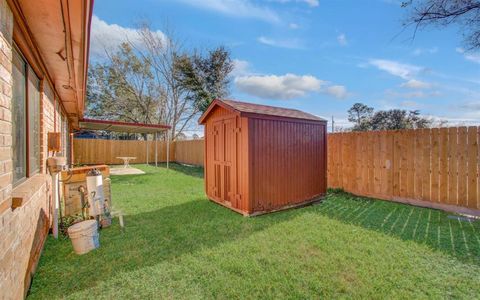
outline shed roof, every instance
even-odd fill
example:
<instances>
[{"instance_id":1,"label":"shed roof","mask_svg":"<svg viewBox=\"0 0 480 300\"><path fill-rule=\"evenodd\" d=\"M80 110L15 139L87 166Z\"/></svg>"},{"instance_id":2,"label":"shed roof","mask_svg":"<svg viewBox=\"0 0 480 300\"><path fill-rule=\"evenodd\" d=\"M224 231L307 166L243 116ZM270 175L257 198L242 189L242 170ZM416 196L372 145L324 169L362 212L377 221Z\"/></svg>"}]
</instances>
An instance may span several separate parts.
<instances>
[{"instance_id":1,"label":"shed roof","mask_svg":"<svg viewBox=\"0 0 480 300\"><path fill-rule=\"evenodd\" d=\"M233 110L239 112L242 116L242 114L263 115L277 117L297 119L312 121L322 122L326 122L326 120L320 117L295 109L284 108L251 103L244 102L233 100L227 100L215 99L210 105L203 115L200 117L199 122L200 124L204 123L205 119L213 108L218 105L227 109Z\"/></svg>"}]
</instances>

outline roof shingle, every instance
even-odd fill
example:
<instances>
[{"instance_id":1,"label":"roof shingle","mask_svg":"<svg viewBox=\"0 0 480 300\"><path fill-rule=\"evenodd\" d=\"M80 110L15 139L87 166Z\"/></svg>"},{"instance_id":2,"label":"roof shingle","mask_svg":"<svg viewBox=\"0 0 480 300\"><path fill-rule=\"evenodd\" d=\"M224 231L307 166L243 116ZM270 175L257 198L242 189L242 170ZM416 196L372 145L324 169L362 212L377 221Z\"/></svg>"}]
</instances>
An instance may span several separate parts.
<instances>
[{"instance_id":1,"label":"roof shingle","mask_svg":"<svg viewBox=\"0 0 480 300\"><path fill-rule=\"evenodd\" d=\"M270 106L250 103L231 100L217 100L221 102L234 109L241 112L274 116L315 121L327 121L322 118L299 110L293 109Z\"/></svg>"}]
</instances>

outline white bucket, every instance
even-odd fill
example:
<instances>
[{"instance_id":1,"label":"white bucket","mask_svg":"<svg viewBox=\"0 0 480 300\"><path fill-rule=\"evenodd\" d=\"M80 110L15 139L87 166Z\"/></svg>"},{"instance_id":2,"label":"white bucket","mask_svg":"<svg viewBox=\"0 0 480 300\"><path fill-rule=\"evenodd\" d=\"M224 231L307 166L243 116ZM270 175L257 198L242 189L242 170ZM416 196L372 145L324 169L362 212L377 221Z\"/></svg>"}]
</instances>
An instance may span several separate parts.
<instances>
[{"instance_id":1,"label":"white bucket","mask_svg":"<svg viewBox=\"0 0 480 300\"><path fill-rule=\"evenodd\" d=\"M97 221L95 220L88 220L77 223L73 225L68 228L68 234L72 242L73 248L76 254L84 254L90 251L99 247L99 237Z\"/></svg>"}]
</instances>

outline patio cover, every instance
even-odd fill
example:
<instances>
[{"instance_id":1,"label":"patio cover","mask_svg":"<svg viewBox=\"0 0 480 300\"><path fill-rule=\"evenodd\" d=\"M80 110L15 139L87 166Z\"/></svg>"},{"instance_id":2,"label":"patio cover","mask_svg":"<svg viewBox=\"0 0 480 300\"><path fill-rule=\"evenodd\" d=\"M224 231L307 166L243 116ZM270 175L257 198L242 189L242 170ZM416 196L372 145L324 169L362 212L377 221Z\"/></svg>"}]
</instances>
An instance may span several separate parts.
<instances>
[{"instance_id":1,"label":"patio cover","mask_svg":"<svg viewBox=\"0 0 480 300\"><path fill-rule=\"evenodd\" d=\"M156 124L134 123L115 121L103 120L87 119L85 118L79 121L79 125L80 129L93 130L101 130L118 132L133 133L153 134L169 130L172 126L161 124Z\"/></svg>"},{"instance_id":2,"label":"patio cover","mask_svg":"<svg viewBox=\"0 0 480 300\"><path fill-rule=\"evenodd\" d=\"M158 133L161 132L168 131L172 126L161 124L133 123L116 121L88 119L85 118L79 121L79 125L80 129L93 130L99 130L119 132L132 133L150 134L154 134L155 140L155 165L158 166L158 152L157 154ZM169 167L169 139L167 139L167 170ZM148 141L147 139L146 156L148 165Z\"/></svg>"}]
</instances>

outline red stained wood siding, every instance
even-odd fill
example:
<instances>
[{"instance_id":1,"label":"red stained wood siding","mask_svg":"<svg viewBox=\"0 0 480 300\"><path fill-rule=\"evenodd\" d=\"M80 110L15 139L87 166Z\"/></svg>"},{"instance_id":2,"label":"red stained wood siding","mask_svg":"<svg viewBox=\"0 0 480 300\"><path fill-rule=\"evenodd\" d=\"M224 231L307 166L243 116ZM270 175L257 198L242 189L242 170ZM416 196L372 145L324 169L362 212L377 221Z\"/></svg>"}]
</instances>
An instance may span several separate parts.
<instances>
[{"instance_id":1,"label":"red stained wood siding","mask_svg":"<svg viewBox=\"0 0 480 300\"><path fill-rule=\"evenodd\" d=\"M245 215L256 214L279 210L283 208L304 204L324 196L326 192L326 122L322 120L306 120L281 116L267 115L252 113L249 104L241 103L250 109L247 115L216 100L201 120L205 127L205 191L210 199ZM274 111L285 113L276 107Z\"/></svg>"}]
</instances>

